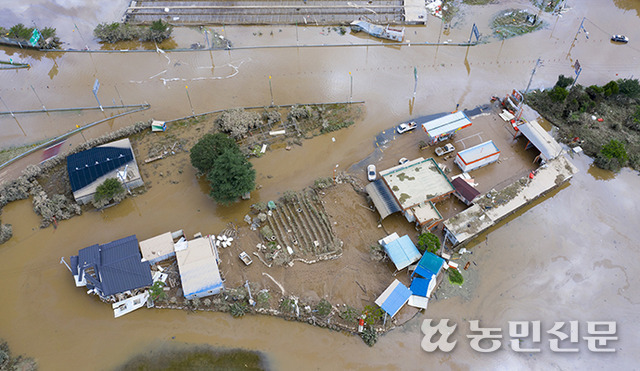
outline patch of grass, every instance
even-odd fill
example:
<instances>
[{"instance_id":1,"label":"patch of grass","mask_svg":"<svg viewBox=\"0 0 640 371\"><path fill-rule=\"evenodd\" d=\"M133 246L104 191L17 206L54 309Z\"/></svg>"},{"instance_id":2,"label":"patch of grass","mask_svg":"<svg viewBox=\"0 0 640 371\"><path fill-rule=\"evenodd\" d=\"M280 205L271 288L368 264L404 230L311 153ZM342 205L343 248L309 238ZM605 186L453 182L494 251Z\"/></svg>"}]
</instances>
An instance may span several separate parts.
<instances>
[{"instance_id":1,"label":"patch of grass","mask_svg":"<svg viewBox=\"0 0 640 371\"><path fill-rule=\"evenodd\" d=\"M331 313L332 309L332 306L330 302L325 299L322 299L315 307L316 312L320 317L324 317Z\"/></svg>"}]
</instances>

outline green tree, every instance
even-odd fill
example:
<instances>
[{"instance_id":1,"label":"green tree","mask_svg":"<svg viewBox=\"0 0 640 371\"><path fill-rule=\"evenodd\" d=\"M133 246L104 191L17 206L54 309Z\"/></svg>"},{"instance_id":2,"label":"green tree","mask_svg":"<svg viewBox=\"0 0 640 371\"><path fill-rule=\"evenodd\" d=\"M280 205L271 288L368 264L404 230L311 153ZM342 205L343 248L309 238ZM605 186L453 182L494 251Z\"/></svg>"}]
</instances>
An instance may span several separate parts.
<instances>
[{"instance_id":1,"label":"green tree","mask_svg":"<svg viewBox=\"0 0 640 371\"><path fill-rule=\"evenodd\" d=\"M125 189L122 184L118 179L114 178L108 178L101 184L96 188L96 192L92 203L97 208L101 208L107 205L112 201L116 203L122 201L125 197Z\"/></svg>"},{"instance_id":2,"label":"green tree","mask_svg":"<svg viewBox=\"0 0 640 371\"><path fill-rule=\"evenodd\" d=\"M616 81L610 81L610 82L603 86L605 98L619 93L619 86Z\"/></svg>"},{"instance_id":3,"label":"green tree","mask_svg":"<svg viewBox=\"0 0 640 371\"><path fill-rule=\"evenodd\" d=\"M458 269L453 268L449 268L451 269L448 269L448 278L450 283L452 284L461 285L464 283L464 279L461 273Z\"/></svg>"},{"instance_id":4,"label":"green tree","mask_svg":"<svg viewBox=\"0 0 640 371\"><path fill-rule=\"evenodd\" d=\"M640 84L638 79L618 79L619 92L631 98L635 98L640 97Z\"/></svg>"},{"instance_id":5,"label":"green tree","mask_svg":"<svg viewBox=\"0 0 640 371\"><path fill-rule=\"evenodd\" d=\"M163 288L164 288L165 284L161 281L157 281L151 286L150 291L150 296L153 301L159 300L157 301L166 299L167 295Z\"/></svg>"},{"instance_id":6,"label":"green tree","mask_svg":"<svg viewBox=\"0 0 640 371\"><path fill-rule=\"evenodd\" d=\"M239 151L231 150L227 150L217 157L207 177L211 184L212 189L209 195L217 202L224 205L228 205L236 200L243 194L252 191L255 187L255 177L256 173L251 164Z\"/></svg>"},{"instance_id":7,"label":"green tree","mask_svg":"<svg viewBox=\"0 0 640 371\"><path fill-rule=\"evenodd\" d=\"M235 141L225 134L219 133L214 134L207 134L194 145L190 152L190 157L192 165L202 174L208 174L213 167L215 161L223 152L230 151L240 154L240 151Z\"/></svg>"},{"instance_id":8,"label":"green tree","mask_svg":"<svg viewBox=\"0 0 640 371\"><path fill-rule=\"evenodd\" d=\"M616 158L622 161L622 162L627 161L628 157L624 144L617 140L613 139L602 147L601 152L605 157L610 158Z\"/></svg>"},{"instance_id":9,"label":"green tree","mask_svg":"<svg viewBox=\"0 0 640 371\"><path fill-rule=\"evenodd\" d=\"M418 242L417 247L420 252L423 253L427 251L435 254L440 246L440 241L438 237L432 233L428 232L426 233L422 233L418 238Z\"/></svg>"},{"instance_id":10,"label":"green tree","mask_svg":"<svg viewBox=\"0 0 640 371\"><path fill-rule=\"evenodd\" d=\"M563 102L569 94L569 92L564 88L559 86L555 86L554 88L548 91L548 94L550 98L553 102Z\"/></svg>"},{"instance_id":11,"label":"green tree","mask_svg":"<svg viewBox=\"0 0 640 371\"><path fill-rule=\"evenodd\" d=\"M554 87L559 87L564 89L566 88L573 83L574 79L571 77L566 77L563 75L559 75L558 79Z\"/></svg>"}]
</instances>

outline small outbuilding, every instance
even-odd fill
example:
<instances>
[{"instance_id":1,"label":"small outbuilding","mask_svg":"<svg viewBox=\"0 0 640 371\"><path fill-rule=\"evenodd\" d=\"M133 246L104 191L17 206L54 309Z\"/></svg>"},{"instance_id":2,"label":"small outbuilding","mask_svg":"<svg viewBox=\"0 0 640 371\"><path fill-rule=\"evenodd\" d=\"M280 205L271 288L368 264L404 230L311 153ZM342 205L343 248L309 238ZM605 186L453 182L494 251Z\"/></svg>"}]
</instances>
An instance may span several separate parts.
<instances>
[{"instance_id":1,"label":"small outbuilding","mask_svg":"<svg viewBox=\"0 0 640 371\"><path fill-rule=\"evenodd\" d=\"M379 241L385 251L396 267L398 271L407 267L420 259L421 255L415 245L407 235L400 237L395 232L393 234Z\"/></svg>"},{"instance_id":2,"label":"small outbuilding","mask_svg":"<svg viewBox=\"0 0 640 371\"><path fill-rule=\"evenodd\" d=\"M108 178L115 178L121 181L127 189L141 187L144 183L141 177L129 139L125 138L67 156L67 168L73 195L77 203L86 204L92 200L96 192L96 188Z\"/></svg>"},{"instance_id":3,"label":"small outbuilding","mask_svg":"<svg viewBox=\"0 0 640 371\"><path fill-rule=\"evenodd\" d=\"M464 172L471 171L487 165L498 160L500 153L500 151L491 139L488 141L458 152L454 161L460 168Z\"/></svg>"},{"instance_id":4,"label":"small outbuilding","mask_svg":"<svg viewBox=\"0 0 640 371\"><path fill-rule=\"evenodd\" d=\"M461 177L457 177L451 182L455 189L454 195L461 201L468 206L470 206L475 198L481 193L465 180Z\"/></svg>"},{"instance_id":5,"label":"small outbuilding","mask_svg":"<svg viewBox=\"0 0 640 371\"><path fill-rule=\"evenodd\" d=\"M177 262L181 280L183 293L184 297L189 300L217 294L225 288L218 267L218 256L216 248L210 237L208 236L198 238L175 245Z\"/></svg>"},{"instance_id":6,"label":"small outbuilding","mask_svg":"<svg viewBox=\"0 0 640 371\"><path fill-rule=\"evenodd\" d=\"M162 234L145 240L140 242L140 249L142 254L142 258L152 264L165 260L171 257L175 256L174 240L184 235L183 234L182 230L173 233L167 232Z\"/></svg>"},{"instance_id":7,"label":"small outbuilding","mask_svg":"<svg viewBox=\"0 0 640 371\"><path fill-rule=\"evenodd\" d=\"M412 294L412 292L404 285L399 281L396 278L389 287L375 300L375 304L381 307L390 317L394 317L397 313L407 302Z\"/></svg>"}]
</instances>

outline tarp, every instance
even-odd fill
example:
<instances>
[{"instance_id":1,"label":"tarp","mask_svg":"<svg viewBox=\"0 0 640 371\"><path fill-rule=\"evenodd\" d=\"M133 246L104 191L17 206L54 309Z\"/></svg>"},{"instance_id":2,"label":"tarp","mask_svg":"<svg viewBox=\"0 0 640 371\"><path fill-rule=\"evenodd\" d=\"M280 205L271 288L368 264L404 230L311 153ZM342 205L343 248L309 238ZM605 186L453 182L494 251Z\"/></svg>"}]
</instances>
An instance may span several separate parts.
<instances>
[{"instance_id":1,"label":"tarp","mask_svg":"<svg viewBox=\"0 0 640 371\"><path fill-rule=\"evenodd\" d=\"M406 304L412 294L410 290L396 279L392 283L374 302L379 306L388 314L392 317Z\"/></svg>"},{"instance_id":2,"label":"tarp","mask_svg":"<svg viewBox=\"0 0 640 371\"><path fill-rule=\"evenodd\" d=\"M383 246L384 249L396 267L397 271L403 269L420 259L421 254L411 240L407 234Z\"/></svg>"},{"instance_id":3,"label":"tarp","mask_svg":"<svg viewBox=\"0 0 640 371\"><path fill-rule=\"evenodd\" d=\"M389 215L402 210L401 207L391 191L385 184L382 178L370 183L365 187L365 191L368 193L372 200L382 219L386 218Z\"/></svg>"},{"instance_id":4,"label":"tarp","mask_svg":"<svg viewBox=\"0 0 640 371\"><path fill-rule=\"evenodd\" d=\"M418 275L424 278L429 278L433 276L438 274L444 263L444 259L430 252L426 252L420 259L416 268L412 276Z\"/></svg>"},{"instance_id":5,"label":"tarp","mask_svg":"<svg viewBox=\"0 0 640 371\"><path fill-rule=\"evenodd\" d=\"M541 155L545 162L557 157L562 152L562 148L554 138L548 133L535 121L531 121L517 126L518 130L540 151Z\"/></svg>"}]
</instances>

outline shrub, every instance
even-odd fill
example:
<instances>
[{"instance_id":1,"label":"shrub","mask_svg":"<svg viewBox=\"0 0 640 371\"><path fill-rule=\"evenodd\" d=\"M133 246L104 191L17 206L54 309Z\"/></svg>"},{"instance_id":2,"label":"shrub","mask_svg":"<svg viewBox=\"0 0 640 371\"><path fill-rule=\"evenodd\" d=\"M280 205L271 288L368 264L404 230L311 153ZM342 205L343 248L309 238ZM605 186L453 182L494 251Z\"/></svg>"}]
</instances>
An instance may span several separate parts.
<instances>
[{"instance_id":1,"label":"shrub","mask_svg":"<svg viewBox=\"0 0 640 371\"><path fill-rule=\"evenodd\" d=\"M2 244L9 240L12 236L12 225L10 224L1 224L0 222L0 244Z\"/></svg>"},{"instance_id":2,"label":"shrub","mask_svg":"<svg viewBox=\"0 0 640 371\"><path fill-rule=\"evenodd\" d=\"M265 290L262 290L257 293L256 298L256 302L259 307L264 308L268 306L269 302L270 296L269 292Z\"/></svg>"},{"instance_id":3,"label":"shrub","mask_svg":"<svg viewBox=\"0 0 640 371\"><path fill-rule=\"evenodd\" d=\"M451 284L461 285L464 283L464 279L461 273L458 269L453 268L449 268L451 269L448 269L448 279Z\"/></svg>"},{"instance_id":4,"label":"shrub","mask_svg":"<svg viewBox=\"0 0 640 371\"><path fill-rule=\"evenodd\" d=\"M555 86L554 88L548 91L548 95L553 102L562 102L565 100L569 93L565 88L559 86Z\"/></svg>"},{"instance_id":5,"label":"shrub","mask_svg":"<svg viewBox=\"0 0 640 371\"><path fill-rule=\"evenodd\" d=\"M356 320L357 318L357 311L353 308L349 306L347 306L339 315L342 319L348 322L352 322Z\"/></svg>"},{"instance_id":6,"label":"shrub","mask_svg":"<svg viewBox=\"0 0 640 371\"><path fill-rule=\"evenodd\" d=\"M573 83L574 79L571 77L565 77L563 74L559 75L558 79L554 87L559 87L564 89L566 88Z\"/></svg>"},{"instance_id":7,"label":"shrub","mask_svg":"<svg viewBox=\"0 0 640 371\"><path fill-rule=\"evenodd\" d=\"M161 42L170 37L172 32L172 26L166 23L159 19L160 20L153 21L151 25L148 29L144 36L145 41Z\"/></svg>"},{"instance_id":8,"label":"shrub","mask_svg":"<svg viewBox=\"0 0 640 371\"><path fill-rule=\"evenodd\" d=\"M290 122L294 119L296 120L305 119L310 117L310 113L308 108L309 107L305 106L294 105L290 110L287 116L287 118Z\"/></svg>"},{"instance_id":9,"label":"shrub","mask_svg":"<svg viewBox=\"0 0 640 371\"><path fill-rule=\"evenodd\" d=\"M384 313L383 312L381 308L376 305L377 306L366 305L362 313L363 317L365 315L364 322L370 326L374 325L376 321L382 319Z\"/></svg>"},{"instance_id":10,"label":"shrub","mask_svg":"<svg viewBox=\"0 0 640 371\"><path fill-rule=\"evenodd\" d=\"M417 247L420 252L423 253L427 251L435 254L440 247L440 241L438 237L433 233L427 232L428 233L423 233L419 236L418 241Z\"/></svg>"},{"instance_id":11,"label":"shrub","mask_svg":"<svg viewBox=\"0 0 640 371\"><path fill-rule=\"evenodd\" d=\"M232 316L237 318L243 316L247 313L248 313L249 309L248 305L245 303L232 303L229 309Z\"/></svg>"},{"instance_id":12,"label":"shrub","mask_svg":"<svg viewBox=\"0 0 640 371\"><path fill-rule=\"evenodd\" d=\"M113 43L120 41L129 41L133 40L161 42L170 37L172 32L172 26L160 20L155 20L149 27L139 26L134 26L124 23L104 23L98 24L94 30L94 36L102 41L102 42Z\"/></svg>"},{"instance_id":13,"label":"shrub","mask_svg":"<svg viewBox=\"0 0 640 371\"><path fill-rule=\"evenodd\" d=\"M619 93L619 87L616 81L610 81L610 82L603 86L604 94L605 98Z\"/></svg>"},{"instance_id":14,"label":"shrub","mask_svg":"<svg viewBox=\"0 0 640 371\"><path fill-rule=\"evenodd\" d=\"M107 205L112 201L116 203L122 201L125 197L125 189L122 184L118 179L114 178L107 179L101 184L96 188L96 192L94 198L92 202L96 208L101 208Z\"/></svg>"},{"instance_id":15,"label":"shrub","mask_svg":"<svg viewBox=\"0 0 640 371\"><path fill-rule=\"evenodd\" d=\"M269 226L264 226L261 230L260 229L261 233L266 240L271 240L271 239L274 235L273 231L272 230Z\"/></svg>"},{"instance_id":16,"label":"shrub","mask_svg":"<svg viewBox=\"0 0 640 371\"><path fill-rule=\"evenodd\" d=\"M286 313L292 313L295 309L295 303L293 299L289 298L282 298L282 299L279 306L281 312Z\"/></svg>"},{"instance_id":17,"label":"shrub","mask_svg":"<svg viewBox=\"0 0 640 371\"><path fill-rule=\"evenodd\" d=\"M619 92L631 98L635 98L640 97L640 85L638 79L621 79L617 81L619 88Z\"/></svg>"},{"instance_id":18,"label":"shrub","mask_svg":"<svg viewBox=\"0 0 640 371\"><path fill-rule=\"evenodd\" d=\"M150 291L150 295L151 299L155 301L158 300L158 301L166 299L167 295L163 288L164 288L165 284L161 281L157 281L151 286Z\"/></svg>"},{"instance_id":19,"label":"shrub","mask_svg":"<svg viewBox=\"0 0 640 371\"><path fill-rule=\"evenodd\" d=\"M331 313L332 309L332 306L330 302L325 299L322 299L315 307L315 309L317 313L320 317L324 317Z\"/></svg>"},{"instance_id":20,"label":"shrub","mask_svg":"<svg viewBox=\"0 0 640 371\"><path fill-rule=\"evenodd\" d=\"M610 158L616 158L625 163L628 157L624 144L617 140L613 139L602 147L601 152L605 157Z\"/></svg>"},{"instance_id":21,"label":"shrub","mask_svg":"<svg viewBox=\"0 0 640 371\"><path fill-rule=\"evenodd\" d=\"M363 340L368 346L372 347L377 341L377 333L375 329L371 326L366 326L361 334L361 336Z\"/></svg>"},{"instance_id":22,"label":"shrub","mask_svg":"<svg viewBox=\"0 0 640 371\"><path fill-rule=\"evenodd\" d=\"M232 137L237 139L245 135L248 131L261 125L262 122L259 114L246 111L241 108L231 109L224 112L214 121L221 131L227 133Z\"/></svg>"}]
</instances>

